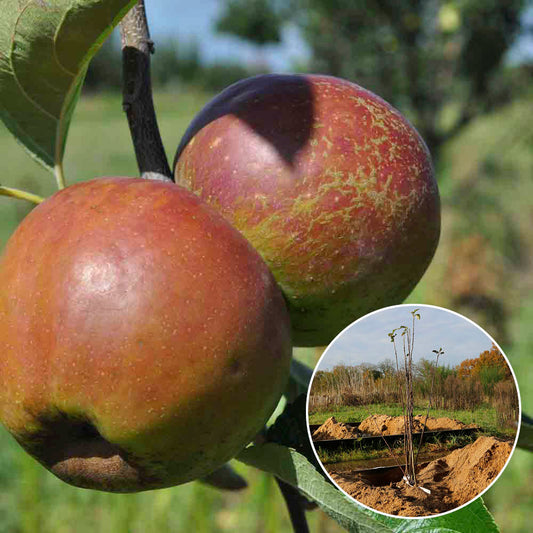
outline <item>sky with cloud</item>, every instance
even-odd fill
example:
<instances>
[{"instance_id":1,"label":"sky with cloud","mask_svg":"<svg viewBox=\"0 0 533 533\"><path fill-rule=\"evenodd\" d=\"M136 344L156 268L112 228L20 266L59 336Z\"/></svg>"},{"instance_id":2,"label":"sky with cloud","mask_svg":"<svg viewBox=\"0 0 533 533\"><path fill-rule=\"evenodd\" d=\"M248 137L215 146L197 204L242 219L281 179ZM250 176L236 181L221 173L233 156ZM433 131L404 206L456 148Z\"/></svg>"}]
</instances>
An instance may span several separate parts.
<instances>
[{"instance_id":1,"label":"sky with cloud","mask_svg":"<svg viewBox=\"0 0 533 533\"><path fill-rule=\"evenodd\" d=\"M388 333L402 325L412 327L412 311L418 308L421 318L415 320L415 340L413 361L416 362L423 358L433 361L435 356L432 350L444 349L444 355L439 358L439 364L454 367L465 359L474 358L492 346L492 339L481 328L462 316L441 308L422 305L402 305L387 308L366 316L345 329L330 345L319 363L319 369L328 370L339 364L356 365L363 363L376 364L386 359L395 360L394 351ZM398 355L403 354L401 336L397 335L396 340Z\"/></svg>"}]
</instances>

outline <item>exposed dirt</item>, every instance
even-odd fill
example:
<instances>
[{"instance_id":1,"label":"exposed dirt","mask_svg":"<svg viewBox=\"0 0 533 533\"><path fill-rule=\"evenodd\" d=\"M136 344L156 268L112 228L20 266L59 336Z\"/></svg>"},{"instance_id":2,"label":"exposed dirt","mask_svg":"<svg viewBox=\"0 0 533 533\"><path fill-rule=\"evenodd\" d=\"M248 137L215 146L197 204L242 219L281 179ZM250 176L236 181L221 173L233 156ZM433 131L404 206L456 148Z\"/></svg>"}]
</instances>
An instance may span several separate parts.
<instances>
[{"instance_id":1,"label":"exposed dirt","mask_svg":"<svg viewBox=\"0 0 533 533\"><path fill-rule=\"evenodd\" d=\"M313 441L324 440L343 439L356 438L360 435L357 429L350 427L343 423L339 423L334 417L330 417L318 428L313 432L312 437Z\"/></svg>"},{"instance_id":2,"label":"exposed dirt","mask_svg":"<svg viewBox=\"0 0 533 533\"><path fill-rule=\"evenodd\" d=\"M370 435L385 435L402 434L404 431L404 420L403 416L394 417L386 415L371 415L361 422L358 429L362 433ZM479 428L474 424L467 425L459 421L445 417L440 418L428 417L425 427L425 431L450 430L454 430L470 428ZM425 415L418 415L414 417L413 426L415 432L421 432L424 426Z\"/></svg>"},{"instance_id":3,"label":"exposed dirt","mask_svg":"<svg viewBox=\"0 0 533 533\"><path fill-rule=\"evenodd\" d=\"M428 516L454 509L476 497L492 482L502 469L512 450L512 443L493 437L481 436L476 441L441 458L433 461L418 471L417 478L419 485L431 491L429 495L418 488L409 486L402 480L379 486L375 481L372 485L360 473L329 473L339 486L358 501L372 508L389 514L403 516Z\"/></svg>"}]
</instances>

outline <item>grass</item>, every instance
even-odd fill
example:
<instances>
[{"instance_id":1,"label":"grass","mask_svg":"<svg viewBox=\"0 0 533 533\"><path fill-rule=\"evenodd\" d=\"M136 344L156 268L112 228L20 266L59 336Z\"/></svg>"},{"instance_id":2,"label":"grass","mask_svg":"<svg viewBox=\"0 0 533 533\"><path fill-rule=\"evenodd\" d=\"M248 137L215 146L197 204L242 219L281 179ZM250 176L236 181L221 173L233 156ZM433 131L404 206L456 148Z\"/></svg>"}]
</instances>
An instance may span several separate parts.
<instances>
[{"instance_id":1,"label":"grass","mask_svg":"<svg viewBox=\"0 0 533 533\"><path fill-rule=\"evenodd\" d=\"M324 465L329 464L334 464L343 462L372 460L375 459L391 457L391 453L387 448L383 449L355 448L351 450L347 449L338 450L333 450L321 449L317 450L318 455L320 460ZM401 456L403 453L403 446L396 446L392 449L394 456Z\"/></svg>"},{"instance_id":2,"label":"grass","mask_svg":"<svg viewBox=\"0 0 533 533\"><path fill-rule=\"evenodd\" d=\"M203 485L197 482L174 488L129 495L113 495L69 487L48 473L30 457L23 453L3 429L0 433L0 533L91 533L97 531L102 533L181 532L267 531L274 533L280 531L290 531L290 523L274 479L236 463L236 468L250 480L251 488L239 494L224 493ZM309 515L313 529L321 528L325 531L341 531L317 512Z\"/></svg>"}]
</instances>

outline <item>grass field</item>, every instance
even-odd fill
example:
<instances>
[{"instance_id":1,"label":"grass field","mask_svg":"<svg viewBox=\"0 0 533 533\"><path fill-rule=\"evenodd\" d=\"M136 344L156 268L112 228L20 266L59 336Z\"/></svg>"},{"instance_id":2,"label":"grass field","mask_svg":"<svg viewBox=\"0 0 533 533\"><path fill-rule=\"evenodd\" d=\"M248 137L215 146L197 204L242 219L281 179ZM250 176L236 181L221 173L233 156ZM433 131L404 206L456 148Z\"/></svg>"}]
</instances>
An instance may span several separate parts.
<instances>
[{"instance_id":1,"label":"grass field","mask_svg":"<svg viewBox=\"0 0 533 533\"><path fill-rule=\"evenodd\" d=\"M250 488L239 494L226 494L196 483L170 489L134 495L111 495L72 488L58 481L24 453L4 430L0 428L0 533L58 533L217 532L229 531L281 533L290 531L289 519L276 485L270 477L238 465L250 482ZM533 132L527 124L531 115L531 103L524 104L478 122L446 152L445 168L441 168L443 203L446 210L455 193L453 175L473 173L477 146L485 154L495 152L509 169L507 181L490 180L487 190L506 206L520 228L526 228L531 219L531 208L533 164L531 136L516 137L519 130ZM97 97L84 96L75 114L66 150L65 172L68 183L104 175L137 175L136 165L119 95L105 95ZM509 323L509 344L503 347L516 372L525 409L533 414L533 299L526 296L532 285L532 274L516 274L517 268L511 265L508 273L516 278L505 298L513 312ZM533 484L529 481L533 463L533 454L518 450L507 469L486 496L486 500L502 530L507 533L528 532L533 508ZM3 127L0 131L1 184L27 189L48 197L54 190L54 177L29 158ZM178 94L162 93L155 96L163 139L171 160L181 135L191 118L207 99L205 94L183 92ZM449 250L444 246L439 249L433 265L408 301L445 305L446 284L442 278L449 261ZM23 203L0 197L0 248L30 208ZM334 523L319 511L309 513L311 532L318 533L341 531ZM525 262L533 260L533 232L524 230L528 239L524 246ZM453 218L445 211L442 242L446 244ZM505 236L494 233L497 246L507 247ZM489 231L492 227L490 215L485 221ZM315 353L310 349L308 357L313 358Z\"/></svg>"},{"instance_id":2,"label":"grass field","mask_svg":"<svg viewBox=\"0 0 533 533\"><path fill-rule=\"evenodd\" d=\"M289 519L274 479L237 464L237 469L247 477L251 487L240 494L223 493L197 482L174 488L131 495L113 495L69 487L49 474L29 457L22 453L2 429L0 437L0 533L90 533L201 532L206 533L232 531L267 532L290 531ZM312 531L331 532L342 531L319 511L309 515Z\"/></svg>"}]
</instances>

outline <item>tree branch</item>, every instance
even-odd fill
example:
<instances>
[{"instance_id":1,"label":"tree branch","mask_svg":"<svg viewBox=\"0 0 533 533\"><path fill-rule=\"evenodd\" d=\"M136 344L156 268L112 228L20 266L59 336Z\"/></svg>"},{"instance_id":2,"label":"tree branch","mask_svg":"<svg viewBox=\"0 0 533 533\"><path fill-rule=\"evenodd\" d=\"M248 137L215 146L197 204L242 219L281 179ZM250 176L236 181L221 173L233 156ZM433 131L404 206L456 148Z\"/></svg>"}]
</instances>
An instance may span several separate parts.
<instances>
[{"instance_id":1,"label":"tree branch","mask_svg":"<svg viewBox=\"0 0 533 533\"><path fill-rule=\"evenodd\" d=\"M153 43L150 39L144 4L144 0L139 0L137 4L127 13L120 24L122 47L123 77L123 107L127 117L140 173L143 178L172 181L172 175L162 142L158 126L153 103L150 73L150 55L154 50Z\"/></svg>"}]
</instances>

